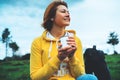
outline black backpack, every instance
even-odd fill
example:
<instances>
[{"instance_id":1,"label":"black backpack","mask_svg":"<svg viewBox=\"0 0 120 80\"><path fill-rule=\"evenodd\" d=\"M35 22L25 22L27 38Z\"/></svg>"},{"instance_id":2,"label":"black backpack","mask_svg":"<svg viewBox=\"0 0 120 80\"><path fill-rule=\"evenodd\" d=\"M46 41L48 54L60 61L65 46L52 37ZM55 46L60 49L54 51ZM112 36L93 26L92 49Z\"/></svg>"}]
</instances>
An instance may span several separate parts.
<instances>
[{"instance_id":1,"label":"black backpack","mask_svg":"<svg viewBox=\"0 0 120 80\"><path fill-rule=\"evenodd\" d=\"M84 54L84 58L86 62L87 61L94 63L100 62L104 62L105 57L104 56L104 52L103 51L90 48L86 49L86 50Z\"/></svg>"}]
</instances>

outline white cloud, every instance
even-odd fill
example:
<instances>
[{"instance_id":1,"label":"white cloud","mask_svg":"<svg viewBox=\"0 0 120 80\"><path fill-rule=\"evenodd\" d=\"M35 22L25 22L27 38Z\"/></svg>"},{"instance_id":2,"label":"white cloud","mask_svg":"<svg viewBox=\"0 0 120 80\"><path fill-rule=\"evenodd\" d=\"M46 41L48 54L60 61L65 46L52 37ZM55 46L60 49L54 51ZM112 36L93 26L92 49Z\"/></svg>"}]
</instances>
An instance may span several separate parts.
<instances>
[{"instance_id":1,"label":"white cloud","mask_svg":"<svg viewBox=\"0 0 120 80\"><path fill-rule=\"evenodd\" d=\"M120 23L119 25L120 17L120 9L119 11L120 5L120 0L85 0L83 1L78 1L72 5L69 6L70 11L72 20L71 21L71 25L67 28L69 29L73 29L77 31L77 35L81 38L84 49L88 47L92 47L92 45L96 44L99 49L102 49L106 51L110 51L107 49L112 49L110 48L111 46L107 44L106 45L107 37L111 31L115 31L116 32L120 35ZM8 27L10 30L13 37L13 40L17 42L17 43L20 47L20 51L23 54L30 51L30 49L31 43L33 39L41 34L43 30L43 28L41 28L42 19L45 8L51 0L47 1L42 0L40 3L37 0L33 2L31 1L30 0L28 4L21 5L20 3L19 5L17 4L13 6L7 5L6 6L1 8L0 11L0 31L1 35L4 28ZM116 48L119 52L120 44L116 46ZM1 48L0 49L0 56L1 54L3 49ZM3 56L4 58L4 54L2 54ZM0 47L1 47L1 43L2 44L1 42ZM71 2L70 4L72 4ZM31 4L32 3L34 4Z\"/></svg>"},{"instance_id":2,"label":"white cloud","mask_svg":"<svg viewBox=\"0 0 120 80\"><path fill-rule=\"evenodd\" d=\"M116 0L112 1L114 0L86 0L82 3L78 3L74 6L73 6L70 8L72 20L71 23L71 27L69 28L74 28L77 32L78 36L81 38L83 45L84 49L85 48L89 47L95 44L98 45L99 50L100 49L108 50L106 49L112 49L108 47L105 47L109 45L106 42L108 38L109 33L112 31L114 31L118 33L120 32L120 27L119 29L120 23L119 25L120 18L120 14L119 16L120 10L119 11L120 6L119 5L120 1ZM115 46L117 47L119 46L120 49L120 45L119 45ZM119 52L120 52L120 50L116 48Z\"/></svg>"}]
</instances>

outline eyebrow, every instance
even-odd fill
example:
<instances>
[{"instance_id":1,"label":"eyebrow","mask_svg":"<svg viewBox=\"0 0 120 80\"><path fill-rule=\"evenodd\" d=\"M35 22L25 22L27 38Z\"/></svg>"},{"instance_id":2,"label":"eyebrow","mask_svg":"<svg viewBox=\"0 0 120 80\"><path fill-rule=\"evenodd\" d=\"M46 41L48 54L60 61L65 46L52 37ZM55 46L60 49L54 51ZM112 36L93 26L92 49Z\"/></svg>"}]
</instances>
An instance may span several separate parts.
<instances>
[{"instance_id":1,"label":"eyebrow","mask_svg":"<svg viewBox=\"0 0 120 80\"><path fill-rule=\"evenodd\" d=\"M58 11L64 11L69 12L69 10L67 9L58 9Z\"/></svg>"}]
</instances>

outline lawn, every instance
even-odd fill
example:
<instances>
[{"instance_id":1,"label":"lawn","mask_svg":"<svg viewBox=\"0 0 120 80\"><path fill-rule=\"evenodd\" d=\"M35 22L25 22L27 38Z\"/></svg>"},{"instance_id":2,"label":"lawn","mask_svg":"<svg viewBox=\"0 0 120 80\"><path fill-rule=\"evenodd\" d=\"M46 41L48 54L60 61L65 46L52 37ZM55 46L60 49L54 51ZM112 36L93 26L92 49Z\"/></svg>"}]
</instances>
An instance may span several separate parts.
<instances>
[{"instance_id":1,"label":"lawn","mask_svg":"<svg viewBox=\"0 0 120 80\"><path fill-rule=\"evenodd\" d=\"M9 61L1 62L0 65L0 80L30 80L29 71L29 60L12 60L14 61ZM120 73L120 55L108 55L110 56L106 55L106 61L108 65L112 79L113 80L120 80L120 75L119 77Z\"/></svg>"},{"instance_id":2,"label":"lawn","mask_svg":"<svg viewBox=\"0 0 120 80\"><path fill-rule=\"evenodd\" d=\"M120 80L120 54L118 55L114 55L106 56L106 61L108 65L112 78L112 80Z\"/></svg>"},{"instance_id":3,"label":"lawn","mask_svg":"<svg viewBox=\"0 0 120 80\"><path fill-rule=\"evenodd\" d=\"M16 61L8 61L0 63L0 80L30 80L29 75L29 60L24 60L18 61L14 60Z\"/></svg>"}]
</instances>

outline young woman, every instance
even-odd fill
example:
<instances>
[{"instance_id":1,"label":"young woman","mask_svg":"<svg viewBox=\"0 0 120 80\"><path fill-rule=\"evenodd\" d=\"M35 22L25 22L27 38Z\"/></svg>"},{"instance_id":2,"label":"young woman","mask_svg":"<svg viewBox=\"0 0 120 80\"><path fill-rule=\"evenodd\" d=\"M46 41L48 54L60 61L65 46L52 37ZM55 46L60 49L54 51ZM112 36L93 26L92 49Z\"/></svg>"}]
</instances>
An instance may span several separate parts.
<instances>
[{"instance_id":1,"label":"young woman","mask_svg":"<svg viewBox=\"0 0 120 80\"><path fill-rule=\"evenodd\" d=\"M63 1L53 1L47 8L44 14L44 17L42 26L43 26L45 30L42 35L34 40L31 47L30 66L30 75L32 80L73 80L77 79L82 80L87 80L88 77L89 76L89 78L88 80L92 80L90 77L92 78L94 77L94 80L97 80L96 77L90 75L86 75L85 76L84 63L83 59L82 48L81 43L78 37L76 36L75 31L71 30L65 30L66 26L69 26L70 22L70 15L69 13L67 4Z\"/></svg>"}]
</instances>

